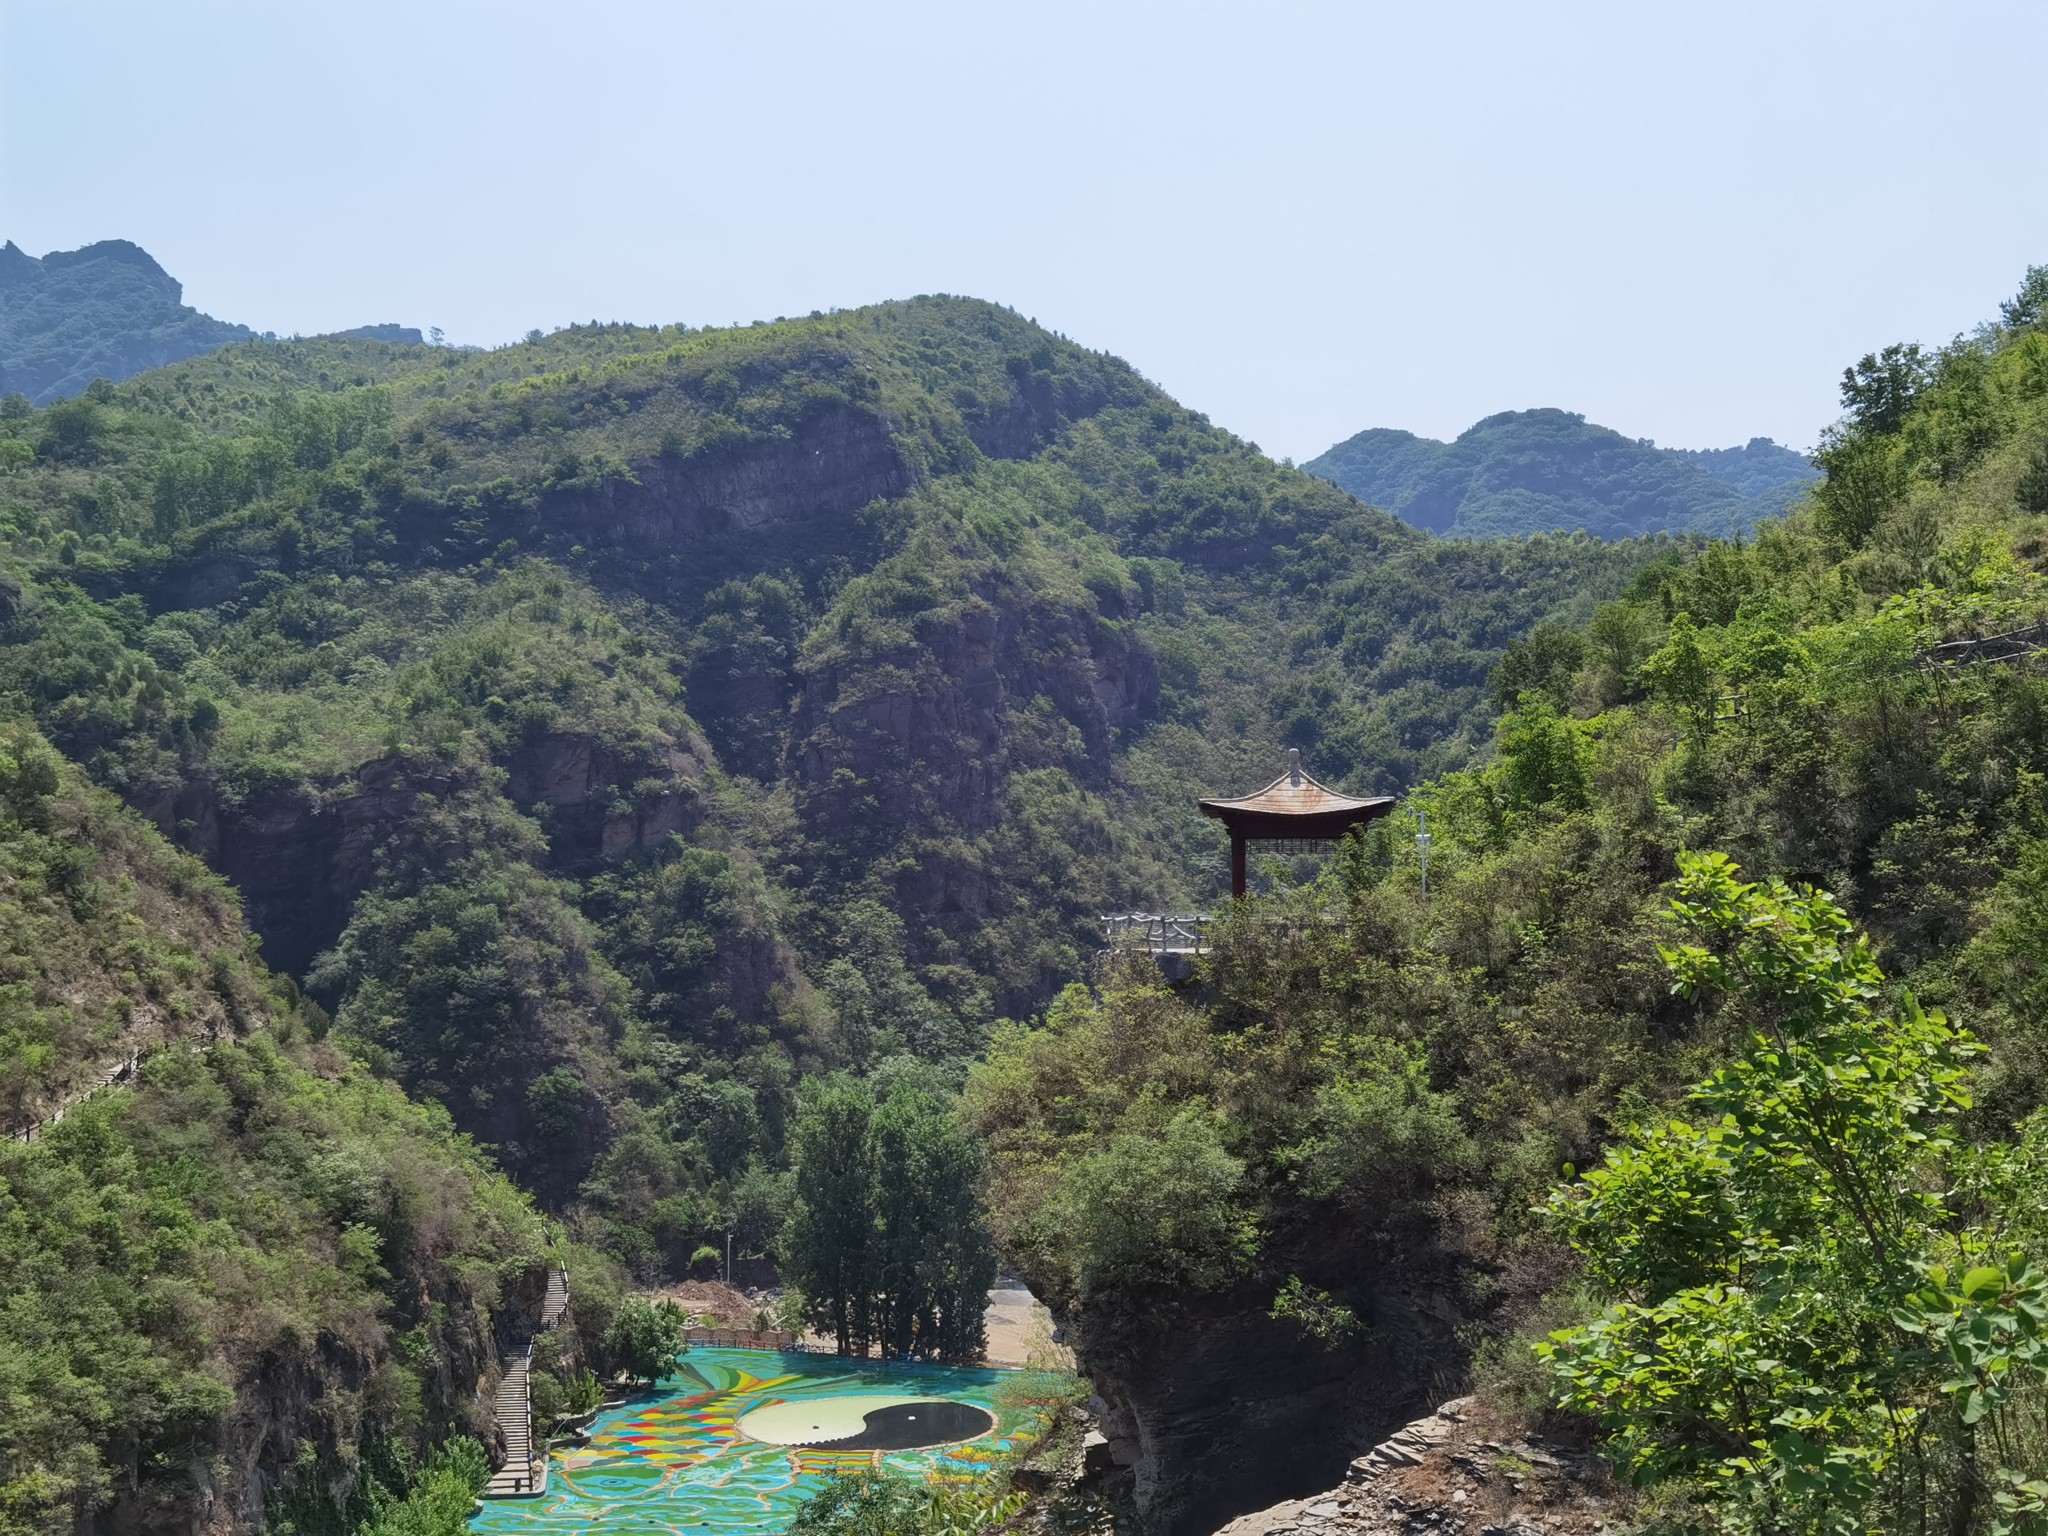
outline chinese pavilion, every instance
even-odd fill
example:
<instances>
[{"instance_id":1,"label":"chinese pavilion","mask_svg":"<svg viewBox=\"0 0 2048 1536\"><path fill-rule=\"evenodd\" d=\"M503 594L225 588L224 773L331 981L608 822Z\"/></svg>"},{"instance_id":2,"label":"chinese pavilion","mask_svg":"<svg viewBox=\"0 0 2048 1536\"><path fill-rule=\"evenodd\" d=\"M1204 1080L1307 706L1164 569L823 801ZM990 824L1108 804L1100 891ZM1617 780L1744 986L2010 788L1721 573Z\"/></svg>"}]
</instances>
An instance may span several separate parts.
<instances>
[{"instance_id":1,"label":"chinese pavilion","mask_svg":"<svg viewBox=\"0 0 2048 1536\"><path fill-rule=\"evenodd\" d=\"M1234 899L1247 893L1247 844L1280 845L1277 851L1306 852L1309 845L1338 842L1352 829L1388 814L1394 806L1394 796L1355 798L1332 791L1302 770L1299 750L1289 750L1287 772L1256 793L1233 799L1206 799L1198 802L1204 815L1223 822L1231 837L1231 894Z\"/></svg>"}]
</instances>

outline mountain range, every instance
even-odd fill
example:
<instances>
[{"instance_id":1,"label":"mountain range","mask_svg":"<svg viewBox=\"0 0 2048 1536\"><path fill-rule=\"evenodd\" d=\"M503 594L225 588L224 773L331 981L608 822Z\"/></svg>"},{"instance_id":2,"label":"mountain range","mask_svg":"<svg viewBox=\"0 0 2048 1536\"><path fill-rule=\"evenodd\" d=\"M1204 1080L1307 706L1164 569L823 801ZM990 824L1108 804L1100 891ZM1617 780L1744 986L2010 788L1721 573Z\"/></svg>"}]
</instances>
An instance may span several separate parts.
<instances>
[{"instance_id":1,"label":"mountain range","mask_svg":"<svg viewBox=\"0 0 2048 1536\"><path fill-rule=\"evenodd\" d=\"M1781 515L1819 474L1802 455L1760 436L1738 447L1716 450L1666 450L1586 421L1582 414L1539 408L1488 416L1448 443L1391 428L1360 432L1301 466L1426 531L1457 538L1521 537L1536 532L1584 531L1605 539L1665 532L1727 537L1750 530L1762 519Z\"/></svg>"},{"instance_id":2,"label":"mountain range","mask_svg":"<svg viewBox=\"0 0 2048 1536\"><path fill-rule=\"evenodd\" d=\"M1194 1536L1277 1494L1320 1489L1397 1424L1471 1382L1508 1426L1594 1388L1683 1483L1667 1509L1741 1489L1747 1458L1814 1402L1911 1402L1830 1422L1829 1434L1927 1474L1854 1487L1857 1529L1985 1529L1936 1510L1943 1466L2027 1438L1968 1438L1948 1351L1911 1342L1975 1301L1921 1290L1958 1254L2048 1252L2045 998L2047 687L2026 648L2048 610L2048 340L2034 307L1930 360L1873 355L1807 495L1740 544L1678 531L1615 539L1504 526L1543 500L1651 517L1658 483L1709 519L1794 483L1776 445L1674 456L1551 411L1494 418L1448 445L1390 433L1380 500L1478 537L1445 538L1260 453L1109 357L979 299L931 295L748 327L579 325L488 351L426 346L405 330L230 344L50 399L0 398L0 1121L0 1368L0 1530L456 1536L474 1491L457 1478L431 1525L389 1512L438 1442L491 1430L478 1396L561 1264L573 1274L573 1321L535 1357L536 1401L622 1367L621 1298L723 1252L771 1256L823 1196L798 1181L805 1118L848 1082L877 1102L910 1088L971 1134L986 1227L1066 1329L1144 1530ZM1224 835L1195 802L1271 781L1293 747L1323 782L1402 803L1325 861L1262 849L1245 903L1229 903ZM1213 913L1190 986L1104 938L1103 915ZM1597 1320L1626 1316L1688 1331L1681 1417L1626 1347L1602 1376ZM1869 1158L1890 1264L1830 1181ZM1736 1311L1759 1252L1812 1304ZM2048 1309L2048 1284L2016 1261L1963 1288ZM1531 1345L1572 1335L1582 1385L1560 1387ZM2000 634L1984 663L1933 666L1943 642ZM1714 1217L1659 1235L1669 1190Z\"/></svg>"}]
</instances>

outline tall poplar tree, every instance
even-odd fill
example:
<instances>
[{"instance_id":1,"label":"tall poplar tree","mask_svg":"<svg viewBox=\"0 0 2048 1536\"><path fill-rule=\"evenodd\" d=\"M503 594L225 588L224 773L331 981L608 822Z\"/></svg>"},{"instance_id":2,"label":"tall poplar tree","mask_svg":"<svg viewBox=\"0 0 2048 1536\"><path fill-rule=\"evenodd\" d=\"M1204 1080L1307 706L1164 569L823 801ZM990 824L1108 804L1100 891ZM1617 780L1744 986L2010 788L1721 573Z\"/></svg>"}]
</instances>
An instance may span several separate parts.
<instances>
[{"instance_id":1,"label":"tall poplar tree","mask_svg":"<svg viewBox=\"0 0 2048 1536\"><path fill-rule=\"evenodd\" d=\"M783 1241L784 1269L805 1295L813 1327L832 1333L842 1353L865 1354L877 1343L889 1357L976 1360L985 1348L984 1313L997 1262L979 1200L980 1154L940 1097L910 1084L898 1084L880 1101L866 1084L842 1078L806 1086L792 1141L797 1203Z\"/></svg>"}]
</instances>

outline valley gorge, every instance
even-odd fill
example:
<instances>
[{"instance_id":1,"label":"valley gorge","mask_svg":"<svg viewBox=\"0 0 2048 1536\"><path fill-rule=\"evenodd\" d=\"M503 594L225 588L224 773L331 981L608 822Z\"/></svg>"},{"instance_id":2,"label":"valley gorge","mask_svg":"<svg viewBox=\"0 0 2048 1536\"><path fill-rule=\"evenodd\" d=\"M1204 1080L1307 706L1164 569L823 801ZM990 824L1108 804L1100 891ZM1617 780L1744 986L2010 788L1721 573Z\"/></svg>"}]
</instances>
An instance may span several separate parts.
<instances>
[{"instance_id":1,"label":"valley gorge","mask_svg":"<svg viewBox=\"0 0 2048 1536\"><path fill-rule=\"evenodd\" d=\"M985 302L937 296L730 330L587 325L480 352L367 335L242 343L0 418L5 582L6 1106L37 1137L5 1151L9 1294L49 1285L52 1310L7 1336L13 1428L0 1428L1 1530L355 1536L384 1468L417 1465L453 1432L482 1435L497 1346L557 1262L575 1267L577 1359L616 1365L606 1328L632 1291L779 1253L807 1205L794 1149L825 1091L925 1094L973 1144L994 1251L1049 1305L1092 1393L1111 1477L1146 1536L1192 1536L1340 1484L1357 1458L1476 1387L1492 1444L1580 1448L1623 1421L1648 1471L1709 1497L1708 1419L1634 1420L1621 1387L1589 1385L1564 1413L1536 1355L1680 1277L1719 1276L1713 1233L1644 1278L1573 1217L1660 1155L1632 1139L1709 1101L1790 993L1746 993L1742 934L1790 934L1832 966L1828 1026L1861 1029L1858 1062L1909 1037L1939 1082L1904 1112L1927 1159L1885 1187L1957 1191L1939 1215L1898 1217L1928 1267L1953 1242L2021 1252L2040 1100L2041 645L2048 610L2042 329L2009 325L1925 380L1905 421L1845 419L1808 502L1746 537L1441 539L1266 457L1109 358ZM1325 858L1260 849L1248 899L1229 902L1227 844L1194 802L1266 784L1293 748L1331 786L1400 802ZM1213 913L1183 972L1101 937L1107 914ZM1778 1209L1699 1151L1682 1168L1706 1209ZM1814 887L1839 905L1730 893L1708 849L1766 893ZM1680 925L1769 899L1754 924L1680 941ZM1993 661L1945 664L1938 646L2018 635ZM134 1058L135 1082L77 1099L100 1067ZM1941 1009L1969 1023L1966 1048L1928 1030ZM1938 1386L1898 1393L1940 1424Z\"/></svg>"}]
</instances>

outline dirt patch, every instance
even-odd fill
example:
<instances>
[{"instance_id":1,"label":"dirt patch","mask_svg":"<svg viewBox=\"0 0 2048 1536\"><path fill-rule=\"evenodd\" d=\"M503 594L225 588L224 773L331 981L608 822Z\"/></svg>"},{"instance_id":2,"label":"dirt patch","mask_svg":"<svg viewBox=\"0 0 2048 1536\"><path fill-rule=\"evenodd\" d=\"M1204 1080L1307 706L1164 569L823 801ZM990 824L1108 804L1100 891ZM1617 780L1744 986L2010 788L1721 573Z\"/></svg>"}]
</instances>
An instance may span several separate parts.
<instances>
[{"instance_id":1,"label":"dirt patch","mask_svg":"<svg viewBox=\"0 0 2048 1536\"><path fill-rule=\"evenodd\" d=\"M991 1288L985 1322L987 1335L986 1358L991 1365L1073 1370L1072 1351L1054 1341L1054 1323L1048 1311L1023 1285L1014 1283Z\"/></svg>"},{"instance_id":2,"label":"dirt patch","mask_svg":"<svg viewBox=\"0 0 2048 1536\"><path fill-rule=\"evenodd\" d=\"M716 1316L724 1327L744 1329L767 1304L749 1298L743 1293L720 1282L689 1280L672 1285L653 1293L653 1299L672 1301L686 1312L700 1318Z\"/></svg>"}]
</instances>

